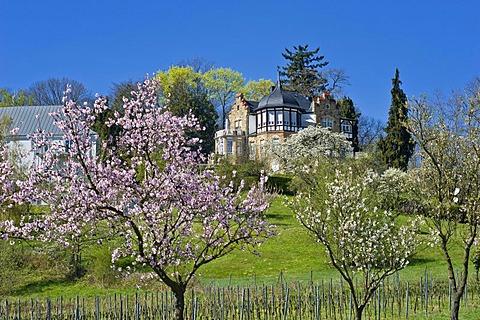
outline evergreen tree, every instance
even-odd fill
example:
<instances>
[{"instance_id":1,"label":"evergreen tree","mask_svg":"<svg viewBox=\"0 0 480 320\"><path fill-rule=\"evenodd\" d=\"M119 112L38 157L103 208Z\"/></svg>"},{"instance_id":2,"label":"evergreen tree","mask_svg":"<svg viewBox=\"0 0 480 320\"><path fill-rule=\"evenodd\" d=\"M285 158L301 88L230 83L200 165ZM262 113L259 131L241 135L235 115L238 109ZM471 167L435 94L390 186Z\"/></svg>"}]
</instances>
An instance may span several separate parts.
<instances>
[{"instance_id":1,"label":"evergreen tree","mask_svg":"<svg viewBox=\"0 0 480 320\"><path fill-rule=\"evenodd\" d=\"M287 67L282 67L283 71L280 71L280 76L284 77L283 81L287 89L295 91L308 97L312 97L326 89L327 81L322 75L319 69L327 65L329 63L323 60L325 56L318 56L319 48L317 48L311 51L308 50L308 45L302 46L303 45L293 46L293 51L285 48L286 53L282 53L282 55L287 61Z\"/></svg>"},{"instance_id":2,"label":"evergreen tree","mask_svg":"<svg viewBox=\"0 0 480 320\"><path fill-rule=\"evenodd\" d=\"M395 76L392 80L393 87L391 91L392 98L389 112L389 116L385 130L386 136L380 138L377 146L381 160L388 166L401 169L405 171L407 168L409 160L413 153L414 147L414 143L410 134L405 126L408 119L407 98L400 86L402 82L400 81L398 68L396 69Z\"/></svg>"},{"instance_id":3,"label":"evergreen tree","mask_svg":"<svg viewBox=\"0 0 480 320\"><path fill-rule=\"evenodd\" d=\"M340 114L342 118L350 122L352 126L352 136L351 141L354 152L359 152L358 131L358 120L361 114L355 107L352 99L348 97L344 96L339 102L340 108Z\"/></svg>"}]
</instances>

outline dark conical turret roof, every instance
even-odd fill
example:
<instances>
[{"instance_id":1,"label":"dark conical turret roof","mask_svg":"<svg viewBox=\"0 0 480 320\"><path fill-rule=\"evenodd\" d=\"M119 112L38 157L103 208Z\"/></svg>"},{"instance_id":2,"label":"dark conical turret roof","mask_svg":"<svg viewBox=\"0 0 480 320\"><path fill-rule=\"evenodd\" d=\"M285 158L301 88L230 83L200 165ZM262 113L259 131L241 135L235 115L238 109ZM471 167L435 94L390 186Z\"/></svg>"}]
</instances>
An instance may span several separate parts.
<instances>
[{"instance_id":1,"label":"dark conical turret roof","mask_svg":"<svg viewBox=\"0 0 480 320\"><path fill-rule=\"evenodd\" d=\"M256 109L257 110L266 108L271 107L282 107L282 106L295 108L300 109L307 112L310 108L311 102L304 96L296 92L292 91L288 91L283 89L279 80L278 79L277 84L274 88L271 93L261 99Z\"/></svg>"}]
</instances>

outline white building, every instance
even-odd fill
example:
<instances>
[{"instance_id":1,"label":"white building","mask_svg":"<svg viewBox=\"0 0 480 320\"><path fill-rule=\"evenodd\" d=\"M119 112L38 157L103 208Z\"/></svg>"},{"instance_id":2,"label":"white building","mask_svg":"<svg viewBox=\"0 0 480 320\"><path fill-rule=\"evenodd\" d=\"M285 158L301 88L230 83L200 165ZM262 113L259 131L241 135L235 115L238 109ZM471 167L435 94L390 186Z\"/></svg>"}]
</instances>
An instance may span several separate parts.
<instances>
[{"instance_id":1,"label":"white building","mask_svg":"<svg viewBox=\"0 0 480 320\"><path fill-rule=\"evenodd\" d=\"M22 150L24 155L21 160L22 166L31 166L34 162L40 160L45 148L36 148L28 137L39 130L51 134L50 139L57 144L64 145L66 149L69 147L69 141L66 141L61 130L55 126L53 117L49 114L61 111L62 106L17 106L15 107L6 107L0 108L0 122L9 124L10 129L18 128L17 134L12 136L5 132L4 136L7 141L7 143ZM93 145L92 156L96 156L96 146L97 136L92 130L91 137L94 141Z\"/></svg>"}]
</instances>

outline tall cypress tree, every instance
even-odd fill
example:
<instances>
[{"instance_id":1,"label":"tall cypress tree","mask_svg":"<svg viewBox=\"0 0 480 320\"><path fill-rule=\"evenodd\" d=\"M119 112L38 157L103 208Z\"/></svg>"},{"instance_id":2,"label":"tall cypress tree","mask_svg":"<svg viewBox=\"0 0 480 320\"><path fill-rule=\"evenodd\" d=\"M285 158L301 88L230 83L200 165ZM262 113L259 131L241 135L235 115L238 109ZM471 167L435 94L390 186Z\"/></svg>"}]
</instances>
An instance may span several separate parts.
<instances>
[{"instance_id":1,"label":"tall cypress tree","mask_svg":"<svg viewBox=\"0 0 480 320\"><path fill-rule=\"evenodd\" d=\"M280 75L284 78L284 83L287 89L297 92L308 97L312 97L324 90L327 84L327 80L323 77L319 70L321 68L327 65L329 62L323 61L324 56L318 56L319 48L312 50L308 50L308 45L302 46L303 45L293 46L293 51L285 48L286 53L282 53L282 55L287 61L287 67L282 67L283 71L280 71Z\"/></svg>"},{"instance_id":2,"label":"tall cypress tree","mask_svg":"<svg viewBox=\"0 0 480 320\"><path fill-rule=\"evenodd\" d=\"M386 135L384 138L380 138L377 146L381 159L387 166L397 168L406 171L407 169L408 163L413 153L414 147L414 143L410 133L406 129L405 125L408 118L407 99L406 95L400 87L401 83L398 69L396 69L395 76L392 80L391 101L391 106L389 112L389 116L385 130Z\"/></svg>"}]
</instances>

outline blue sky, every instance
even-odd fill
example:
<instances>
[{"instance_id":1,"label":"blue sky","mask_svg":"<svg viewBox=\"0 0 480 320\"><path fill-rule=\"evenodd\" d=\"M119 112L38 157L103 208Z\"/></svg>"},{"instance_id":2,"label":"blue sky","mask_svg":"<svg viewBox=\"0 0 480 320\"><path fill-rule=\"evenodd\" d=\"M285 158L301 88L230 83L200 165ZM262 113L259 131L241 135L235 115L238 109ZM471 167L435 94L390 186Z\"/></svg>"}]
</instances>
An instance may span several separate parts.
<instances>
[{"instance_id":1,"label":"blue sky","mask_svg":"<svg viewBox=\"0 0 480 320\"><path fill-rule=\"evenodd\" d=\"M85 0L81 1L37 0L0 0L0 86L16 90L29 87L33 82L51 77L68 77L84 83L93 93L108 94L113 83L131 79L138 79L183 60L199 57L212 61L218 67L228 67L241 72L247 80L276 79L276 67L286 63L280 53L294 45L307 44L312 48L319 47L330 67L344 68L352 84L345 90L363 113L374 118L386 120L390 103L391 80L398 66L404 90L409 97L441 91L447 94L453 89L462 88L476 76L480 76L480 0L462 0L345 1L337 0L323 1L217 0L190 1L182 0Z\"/></svg>"}]
</instances>

